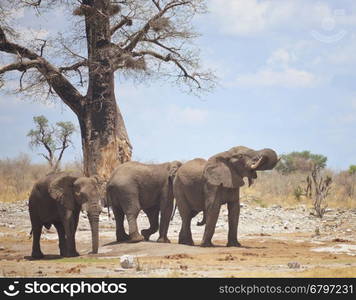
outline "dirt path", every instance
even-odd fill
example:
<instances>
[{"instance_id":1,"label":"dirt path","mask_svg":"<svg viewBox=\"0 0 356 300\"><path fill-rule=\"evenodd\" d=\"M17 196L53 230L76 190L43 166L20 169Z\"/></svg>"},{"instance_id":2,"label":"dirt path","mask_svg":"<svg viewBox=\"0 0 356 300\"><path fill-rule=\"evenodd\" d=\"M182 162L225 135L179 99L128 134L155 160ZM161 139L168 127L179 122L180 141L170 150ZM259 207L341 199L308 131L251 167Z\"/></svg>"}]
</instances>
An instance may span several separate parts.
<instances>
[{"instance_id":1,"label":"dirt path","mask_svg":"<svg viewBox=\"0 0 356 300\"><path fill-rule=\"evenodd\" d=\"M0 276L7 277L54 277L58 276L73 277L356 277L356 236L355 231L356 217L354 211L338 211L330 212L328 217L323 220L317 220L313 217L309 218L309 213L302 209L262 208L243 208L244 217L241 222L240 231L240 241L243 247L237 248L225 247L227 230L225 219L225 211L222 211L216 231L214 248L202 248L198 246L187 246L177 244L180 221L177 215L173 221L169 233L172 244L160 244L155 242L157 235L152 236L152 241L134 244L120 243L113 243L115 235L114 223L106 214L102 215L99 254L95 255L85 254L90 251L90 233L86 218L82 215L77 234L77 245L81 256L76 258L62 258L58 256L57 236L54 229L44 232L41 244L42 250L46 255L45 259L33 261L29 259L32 241L27 237L30 227L25 204L22 210L9 207L1 208L0 239ZM123 269L120 265L121 255L134 255L136 265L130 269ZM193 237L198 245L204 228L195 226L193 220ZM140 229L147 227L147 219L140 215ZM315 235L315 228L321 233Z\"/></svg>"}]
</instances>

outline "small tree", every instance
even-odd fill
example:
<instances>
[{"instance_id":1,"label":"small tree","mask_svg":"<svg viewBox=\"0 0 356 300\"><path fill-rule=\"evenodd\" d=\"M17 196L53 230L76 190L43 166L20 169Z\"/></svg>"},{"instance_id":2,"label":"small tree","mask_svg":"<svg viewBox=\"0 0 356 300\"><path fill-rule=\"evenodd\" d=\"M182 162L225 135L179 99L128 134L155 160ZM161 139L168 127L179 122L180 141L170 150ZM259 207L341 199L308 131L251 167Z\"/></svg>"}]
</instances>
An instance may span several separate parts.
<instances>
[{"instance_id":1,"label":"small tree","mask_svg":"<svg viewBox=\"0 0 356 300\"><path fill-rule=\"evenodd\" d=\"M355 175L356 173L356 165L350 165L349 170L348 171L350 175Z\"/></svg>"},{"instance_id":2,"label":"small tree","mask_svg":"<svg viewBox=\"0 0 356 300\"><path fill-rule=\"evenodd\" d=\"M338 178L339 183L343 186L346 192L347 196L351 198L355 195L356 175L356 165L350 165L349 169L347 171L343 171L339 173Z\"/></svg>"},{"instance_id":3,"label":"small tree","mask_svg":"<svg viewBox=\"0 0 356 300\"><path fill-rule=\"evenodd\" d=\"M287 154L281 155L281 158L278 164L277 163L276 170L281 173L287 174L298 171L305 172L311 172L315 165L321 169L326 168L327 157L320 154L314 154L309 151L295 152L297 151Z\"/></svg>"},{"instance_id":4,"label":"small tree","mask_svg":"<svg viewBox=\"0 0 356 300\"><path fill-rule=\"evenodd\" d=\"M322 218L325 213L327 206L326 199L329 194L331 188L332 178L329 176L322 176L320 170L321 172L321 167L316 165L315 165L311 173L310 177L308 176L309 179L307 181L309 186L314 188L312 193L314 202L313 203L314 208L316 213L318 217Z\"/></svg>"},{"instance_id":5,"label":"small tree","mask_svg":"<svg viewBox=\"0 0 356 300\"><path fill-rule=\"evenodd\" d=\"M40 153L41 157L42 156L47 160L53 172L57 171L59 169L60 161L62 160L64 152L72 143L71 138L72 135L75 131L75 126L70 122L57 122L55 126L49 124L47 118L42 115L40 116L36 116L33 118L36 128L29 131L27 135L30 139L30 148L38 148L43 146L48 154ZM55 154L59 152L58 156Z\"/></svg>"}]
</instances>

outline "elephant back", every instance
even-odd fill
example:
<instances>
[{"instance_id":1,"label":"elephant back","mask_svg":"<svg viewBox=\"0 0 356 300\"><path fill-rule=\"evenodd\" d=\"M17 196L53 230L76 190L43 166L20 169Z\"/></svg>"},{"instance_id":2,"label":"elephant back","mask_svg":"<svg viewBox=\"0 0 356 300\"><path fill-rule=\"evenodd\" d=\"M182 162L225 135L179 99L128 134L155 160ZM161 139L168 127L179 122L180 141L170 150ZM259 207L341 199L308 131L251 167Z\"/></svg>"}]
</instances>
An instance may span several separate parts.
<instances>
[{"instance_id":1,"label":"elephant back","mask_svg":"<svg viewBox=\"0 0 356 300\"><path fill-rule=\"evenodd\" d=\"M191 185L201 185L203 179L202 174L203 176L203 171L207 161L204 159L200 158L196 158L185 163L178 169L176 176L180 180L182 184L186 186Z\"/></svg>"}]
</instances>

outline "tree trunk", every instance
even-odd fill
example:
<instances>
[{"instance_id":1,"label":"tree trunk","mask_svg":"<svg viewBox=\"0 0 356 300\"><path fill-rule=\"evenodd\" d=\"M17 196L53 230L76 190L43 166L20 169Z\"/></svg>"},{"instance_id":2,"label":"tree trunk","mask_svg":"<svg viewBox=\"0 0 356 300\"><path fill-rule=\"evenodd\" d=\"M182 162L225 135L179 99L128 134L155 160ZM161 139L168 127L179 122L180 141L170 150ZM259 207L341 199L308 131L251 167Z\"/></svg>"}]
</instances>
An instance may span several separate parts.
<instances>
[{"instance_id":1,"label":"tree trunk","mask_svg":"<svg viewBox=\"0 0 356 300\"><path fill-rule=\"evenodd\" d=\"M102 104L96 105L90 101L85 105L83 111L78 117L81 130L84 165L84 173L87 177L96 174L105 179L109 178L114 168L119 164L130 160L131 156L131 146L126 131L124 123L113 93L111 97L106 99Z\"/></svg>"},{"instance_id":2,"label":"tree trunk","mask_svg":"<svg viewBox=\"0 0 356 300\"><path fill-rule=\"evenodd\" d=\"M111 41L110 23L109 18L110 1L106 0L84 0L83 4L90 6L94 9L93 14L87 14L85 18L86 24L86 33L88 53L89 73L89 82L87 94L81 110L78 115L81 131L84 162L84 172L87 177L96 174L104 179L108 179L117 164L130 160L131 156L131 147L121 113L116 103L114 87L114 70L110 61Z\"/></svg>"}]
</instances>

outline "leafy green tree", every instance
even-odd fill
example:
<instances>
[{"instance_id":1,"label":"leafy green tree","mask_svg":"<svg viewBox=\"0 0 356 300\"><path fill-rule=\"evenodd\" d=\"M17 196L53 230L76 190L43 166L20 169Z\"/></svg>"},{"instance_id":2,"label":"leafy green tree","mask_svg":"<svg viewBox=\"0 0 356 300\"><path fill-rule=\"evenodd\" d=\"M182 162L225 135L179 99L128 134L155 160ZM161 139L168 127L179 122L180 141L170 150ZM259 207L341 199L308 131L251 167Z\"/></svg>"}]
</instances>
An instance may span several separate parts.
<instances>
[{"instance_id":1,"label":"leafy green tree","mask_svg":"<svg viewBox=\"0 0 356 300\"><path fill-rule=\"evenodd\" d=\"M63 157L64 152L72 143L71 138L72 134L76 131L75 126L70 122L57 122L55 126L49 124L47 118L42 115L40 116L36 116L33 118L36 128L29 131L27 135L30 139L30 147L35 148L44 147L46 151L46 154L40 153L48 162L52 170L53 171L57 171L59 167L60 162ZM55 154L59 152L58 156Z\"/></svg>"},{"instance_id":2,"label":"leafy green tree","mask_svg":"<svg viewBox=\"0 0 356 300\"><path fill-rule=\"evenodd\" d=\"M356 174L356 165L350 165L349 170L348 171L350 175L352 175Z\"/></svg>"},{"instance_id":3,"label":"leafy green tree","mask_svg":"<svg viewBox=\"0 0 356 300\"><path fill-rule=\"evenodd\" d=\"M305 151L299 152L295 151L288 154L281 155L280 160L276 167L276 171L286 174L291 173L296 171L309 172L313 170L314 166L318 167L318 168L322 169L326 167L327 157L320 154L314 154L309 151Z\"/></svg>"}]
</instances>

